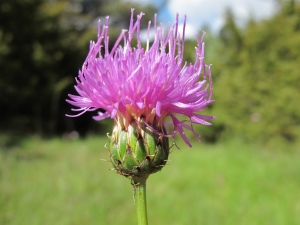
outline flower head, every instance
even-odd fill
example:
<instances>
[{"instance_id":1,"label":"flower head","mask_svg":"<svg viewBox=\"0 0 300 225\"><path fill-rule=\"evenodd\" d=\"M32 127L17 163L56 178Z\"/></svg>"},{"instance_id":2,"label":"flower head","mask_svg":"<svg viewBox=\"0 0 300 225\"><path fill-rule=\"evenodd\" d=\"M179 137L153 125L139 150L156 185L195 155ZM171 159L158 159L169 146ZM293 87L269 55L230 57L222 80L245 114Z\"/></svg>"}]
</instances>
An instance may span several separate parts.
<instances>
[{"instance_id":1,"label":"flower head","mask_svg":"<svg viewBox=\"0 0 300 225\"><path fill-rule=\"evenodd\" d=\"M123 30L111 51L109 51L108 16L101 31L100 20L98 27L98 41L90 43L90 50L77 79L77 84L75 88L79 95L68 95L73 100L66 100L71 104L79 108L74 111L81 111L78 116L88 111L105 110L105 113L99 111L97 116L92 117L96 120L108 118L114 119L126 129L133 120L145 123L148 128L160 135L167 137L173 136L178 132L187 144L191 146L184 129L190 130L199 140L199 135L194 131L193 124L212 125L207 121L216 117L198 114L212 101L212 82L210 66L205 65L204 58L204 45L203 41L204 33L200 39L196 34L197 43L195 63L188 64L183 61L184 45L185 19L182 34L178 29L178 14L175 22L167 31L161 26L156 26L156 14L154 18L154 38L153 43L149 45L149 35L151 28L151 21L148 26L148 38L145 48L142 47L140 32L140 22L144 13L139 14L134 23L134 13L132 9L129 30ZM173 127L173 131L168 133L163 132L167 117L171 120L167 123ZM180 120L178 115L183 115L186 119ZM135 48L132 43L135 38L137 44ZM124 45L120 46L123 39Z\"/></svg>"}]
</instances>

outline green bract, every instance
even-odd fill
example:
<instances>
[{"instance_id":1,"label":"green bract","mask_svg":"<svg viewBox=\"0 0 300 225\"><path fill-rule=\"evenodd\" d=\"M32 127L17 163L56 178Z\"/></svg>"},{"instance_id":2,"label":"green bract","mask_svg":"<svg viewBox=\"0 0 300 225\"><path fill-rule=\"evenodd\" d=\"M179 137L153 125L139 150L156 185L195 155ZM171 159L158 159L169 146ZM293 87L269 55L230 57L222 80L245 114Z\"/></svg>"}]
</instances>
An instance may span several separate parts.
<instances>
[{"instance_id":1,"label":"green bract","mask_svg":"<svg viewBox=\"0 0 300 225\"><path fill-rule=\"evenodd\" d=\"M166 164L169 154L169 145L168 138L160 135L154 132L142 122L140 122L133 120L128 126L127 128L116 122L111 139L109 148L111 161L117 172L127 177L131 177L134 181L138 181L142 179L146 179L149 175L158 171ZM152 127L161 133L165 133L164 128L162 131L157 127Z\"/></svg>"}]
</instances>

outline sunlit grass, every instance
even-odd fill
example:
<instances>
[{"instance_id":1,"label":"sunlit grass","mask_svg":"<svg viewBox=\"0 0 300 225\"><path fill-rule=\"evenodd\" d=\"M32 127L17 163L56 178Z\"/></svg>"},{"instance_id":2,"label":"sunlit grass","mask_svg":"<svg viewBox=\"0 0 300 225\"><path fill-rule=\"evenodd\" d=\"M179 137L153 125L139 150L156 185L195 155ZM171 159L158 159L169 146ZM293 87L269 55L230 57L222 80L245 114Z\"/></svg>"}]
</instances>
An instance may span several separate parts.
<instances>
[{"instance_id":1,"label":"sunlit grass","mask_svg":"<svg viewBox=\"0 0 300 225\"><path fill-rule=\"evenodd\" d=\"M147 188L149 223L157 225L167 224L178 225L186 224L259 225L300 224L300 151L274 151L238 143L232 143L213 145L206 145L202 143L194 143L193 148L185 147L184 143L179 143L180 151L174 147L167 166L162 171L149 177ZM27 224L33 225L98 224L136 224L136 218L131 185L129 180L110 170L111 164L100 159L109 159L109 152L103 147L107 139L103 138L90 138L86 140L67 141L58 139L45 141L36 138L27 140L18 146L0 152L0 224L14 225Z\"/></svg>"}]
</instances>

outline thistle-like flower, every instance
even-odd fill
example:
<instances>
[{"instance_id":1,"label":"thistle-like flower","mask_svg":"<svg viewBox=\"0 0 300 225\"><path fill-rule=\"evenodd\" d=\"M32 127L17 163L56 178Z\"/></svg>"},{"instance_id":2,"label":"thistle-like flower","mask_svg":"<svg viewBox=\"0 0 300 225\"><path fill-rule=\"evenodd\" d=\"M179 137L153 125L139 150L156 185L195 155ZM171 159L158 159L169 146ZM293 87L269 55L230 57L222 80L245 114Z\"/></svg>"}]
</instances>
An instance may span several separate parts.
<instances>
[{"instance_id":1,"label":"thistle-like flower","mask_svg":"<svg viewBox=\"0 0 300 225\"><path fill-rule=\"evenodd\" d=\"M139 14L134 23L134 12L132 9L129 29L122 31L113 48L109 52L108 17L101 31L100 20L98 26L98 41L90 43L90 50L77 79L77 84L75 88L79 95L68 95L73 100L66 100L78 108L72 110L81 112L77 116L89 111L99 110L98 115L93 117L96 121L108 118L114 119L115 123L109 146L112 162L117 171L122 174L133 178L144 177L161 169L168 158L169 152L168 138L179 133L188 146L192 146L186 135L184 129L191 131L199 141L199 136L194 129L194 124L212 125L207 121L216 117L199 114L212 101L212 82L210 66L205 65L204 58L204 45L203 41L204 33L200 39L196 34L197 44L195 62L188 64L183 61L185 25L187 21L185 17L182 33L178 30L178 14L175 22L167 31L161 26L156 26L156 14L154 18L154 40L150 46L149 35L151 28L151 21L148 26L148 39L144 49L142 46L140 34L140 22L144 13ZM132 46L133 39L137 41L137 47ZM171 131L167 132L166 126L170 126ZM123 39L124 45L120 46Z\"/></svg>"}]
</instances>

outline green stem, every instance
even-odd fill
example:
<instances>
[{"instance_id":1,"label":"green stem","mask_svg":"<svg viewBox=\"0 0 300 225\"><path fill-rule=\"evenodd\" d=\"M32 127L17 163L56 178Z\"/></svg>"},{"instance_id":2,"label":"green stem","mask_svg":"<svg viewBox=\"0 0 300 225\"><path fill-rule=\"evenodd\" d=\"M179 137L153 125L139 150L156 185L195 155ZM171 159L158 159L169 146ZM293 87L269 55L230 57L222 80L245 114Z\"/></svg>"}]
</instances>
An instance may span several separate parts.
<instances>
[{"instance_id":1,"label":"green stem","mask_svg":"<svg viewBox=\"0 0 300 225\"><path fill-rule=\"evenodd\" d=\"M148 179L142 179L144 180L140 180L139 183L134 186L135 190L135 194L134 194L137 216L138 221L138 225L147 225L148 223L147 214L146 195L146 180Z\"/></svg>"}]
</instances>

